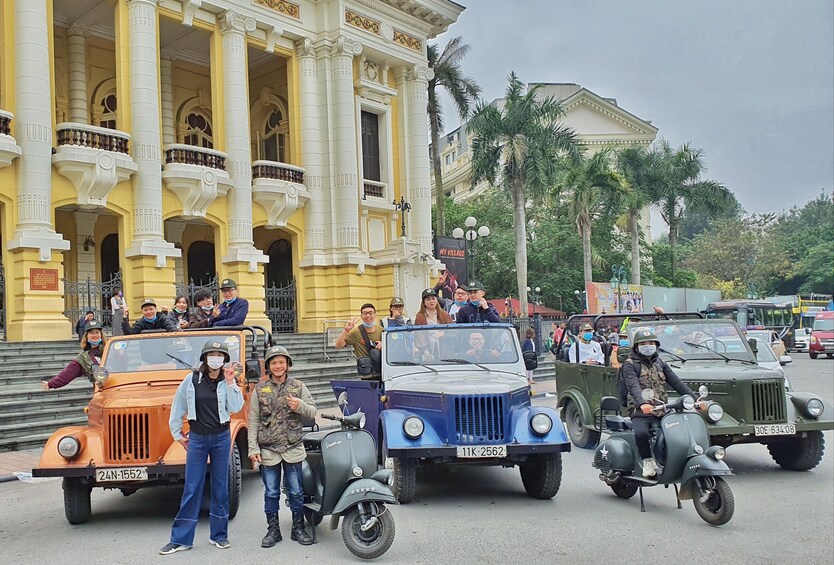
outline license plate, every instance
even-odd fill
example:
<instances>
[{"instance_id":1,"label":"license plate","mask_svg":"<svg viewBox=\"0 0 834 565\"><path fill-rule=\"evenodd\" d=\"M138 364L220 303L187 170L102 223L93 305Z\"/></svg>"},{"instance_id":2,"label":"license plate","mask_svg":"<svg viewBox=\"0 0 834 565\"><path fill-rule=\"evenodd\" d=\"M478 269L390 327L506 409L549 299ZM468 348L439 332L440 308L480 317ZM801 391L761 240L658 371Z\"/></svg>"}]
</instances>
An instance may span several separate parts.
<instances>
[{"instance_id":1,"label":"license plate","mask_svg":"<svg viewBox=\"0 0 834 565\"><path fill-rule=\"evenodd\" d=\"M507 445L480 445L478 446L457 446L457 458L503 458L507 456Z\"/></svg>"},{"instance_id":2,"label":"license plate","mask_svg":"<svg viewBox=\"0 0 834 565\"><path fill-rule=\"evenodd\" d=\"M796 429L794 424L770 424L766 425L754 425L754 435L759 436L786 435L792 435L796 434Z\"/></svg>"},{"instance_id":3,"label":"license plate","mask_svg":"<svg viewBox=\"0 0 834 565\"><path fill-rule=\"evenodd\" d=\"M112 482L133 481L148 480L148 471L146 467L135 467L133 468L123 468L101 469L96 469L96 482Z\"/></svg>"}]
</instances>

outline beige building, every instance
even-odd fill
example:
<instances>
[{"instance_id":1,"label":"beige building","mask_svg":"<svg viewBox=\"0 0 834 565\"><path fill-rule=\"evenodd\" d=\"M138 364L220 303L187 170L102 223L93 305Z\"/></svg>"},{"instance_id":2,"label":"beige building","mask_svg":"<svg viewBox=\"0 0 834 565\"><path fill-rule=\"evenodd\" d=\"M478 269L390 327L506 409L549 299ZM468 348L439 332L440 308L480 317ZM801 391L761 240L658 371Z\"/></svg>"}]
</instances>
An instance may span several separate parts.
<instances>
[{"instance_id":1,"label":"beige building","mask_svg":"<svg viewBox=\"0 0 834 565\"><path fill-rule=\"evenodd\" d=\"M106 317L109 291L121 284L134 316L144 296L170 303L187 282L210 286L219 278L234 278L251 307L247 322L292 331L321 331L326 320L347 319L368 299L385 305L393 294L404 296L414 312L432 267L431 208L426 117L427 82L426 42L452 25L464 7L447 0L0 0L0 218L2 317L6 338L13 341L68 338L78 312L90 307ZM401 233L402 216L394 203L408 201L407 236Z\"/></svg>"}]
</instances>

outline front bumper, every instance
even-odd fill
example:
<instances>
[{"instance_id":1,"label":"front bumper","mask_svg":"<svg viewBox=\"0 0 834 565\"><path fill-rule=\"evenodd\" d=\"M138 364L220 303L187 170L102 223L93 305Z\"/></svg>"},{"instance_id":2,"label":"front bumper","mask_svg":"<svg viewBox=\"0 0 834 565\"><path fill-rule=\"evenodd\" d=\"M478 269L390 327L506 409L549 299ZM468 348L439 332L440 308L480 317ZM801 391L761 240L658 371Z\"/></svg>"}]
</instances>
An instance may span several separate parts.
<instances>
[{"instance_id":1,"label":"front bumper","mask_svg":"<svg viewBox=\"0 0 834 565\"><path fill-rule=\"evenodd\" d=\"M142 486L146 483L156 483L162 480L166 482L175 482L183 478L185 474L185 465L170 465L162 464L146 465L138 464L131 467L145 467L148 471L148 481L134 481L127 483L93 483L97 486L117 486L121 484L128 484L135 487ZM58 477L87 478L94 479L96 470L101 469L114 469L127 467L124 465L117 466L75 466L53 467L41 467L32 469L32 477Z\"/></svg>"},{"instance_id":2,"label":"front bumper","mask_svg":"<svg viewBox=\"0 0 834 565\"><path fill-rule=\"evenodd\" d=\"M435 459L441 459L445 462L452 462L464 464L500 464L504 462L516 462L526 460L529 456L541 454L571 451L571 443L549 444L542 443L538 444L529 444L507 445L507 458L457 458L457 446L451 446L447 445L435 447L401 448L388 448L388 455L393 457L404 458Z\"/></svg>"}]
</instances>

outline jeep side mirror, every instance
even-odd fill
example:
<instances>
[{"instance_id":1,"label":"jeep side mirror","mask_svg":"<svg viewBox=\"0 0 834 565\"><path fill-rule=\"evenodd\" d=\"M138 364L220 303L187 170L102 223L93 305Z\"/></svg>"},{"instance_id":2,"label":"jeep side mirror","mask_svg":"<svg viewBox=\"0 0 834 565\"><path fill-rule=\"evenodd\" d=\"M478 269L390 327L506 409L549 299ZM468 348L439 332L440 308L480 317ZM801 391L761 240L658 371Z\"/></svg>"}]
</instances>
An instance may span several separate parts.
<instances>
[{"instance_id":1,"label":"jeep side mirror","mask_svg":"<svg viewBox=\"0 0 834 565\"><path fill-rule=\"evenodd\" d=\"M357 358L357 371L360 376L365 376L373 374L373 364L371 358L366 356Z\"/></svg>"},{"instance_id":2,"label":"jeep side mirror","mask_svg":"<svg viewBox=\"0 0 834 565\"><path fill-rule=\"evenodd\" d=\"M522 356L525 366L526 370L535 370L538 366L538 360L537 355L535 351L525 351Z\"/></svg>"},{"instance_id":3,"label":"jeep side mirror","mask_svg":"<svg viewBox=\"0 0 834 565\"><path fill-rule=\"evenodd\" d=\"M787 355L781 355L779 361L780 361L780 365L784 366L785 365L792 362L792 357Z\"/></svg>"},{"instance_id":4,"label":"jeep side mirror","mask_svg":"<svg viewBox=\"0 0 834 565\"><path fill-rule=\"evenodd\" d=\"M751 349L756 356L757 358L758 352L758 347L757 340L753 338L749 338L748 341L749 344Z\"/></svg>"},{"instance_id":5,"label":"jeep side mirror","mask_svg":"<svg viewBox=\"0 0 834 565\"><path fill-rule=\"evenodd\" d=\"M260 363L258 359L250 359L246 361L246 380L252 382L252 381L256 382L260 380L261 376Z\"/></svg>"}]
</instances>

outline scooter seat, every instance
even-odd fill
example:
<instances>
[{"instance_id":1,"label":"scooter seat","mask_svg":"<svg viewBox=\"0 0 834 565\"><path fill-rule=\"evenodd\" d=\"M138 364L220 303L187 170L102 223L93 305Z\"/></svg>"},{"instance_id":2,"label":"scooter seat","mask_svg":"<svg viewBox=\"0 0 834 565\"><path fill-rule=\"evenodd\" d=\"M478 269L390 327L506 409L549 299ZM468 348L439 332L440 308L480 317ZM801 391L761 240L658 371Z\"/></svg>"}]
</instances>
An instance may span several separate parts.
<instances>
[{"instance_id":1,"label":"scooter seat","mask_svg":"<svg viewBox=\"0 0 834 565\"><path fill-rule=\"evenodd\" d=\"M612 431L625 431L629 430L633 428L632 423L630 418L617 415L605 415L605 423L608 429Z\"/></svg>"},{"instance_id":2,"label":"scooter seat","mask_svg":"<svg viewBox=\"0 0 834 565\"><path fill-rule=\"evenodd\" d=\"M326 431L321 431L306 433L303 437L303 441L305 449L320 450L321 442L324 437L332 430L324 430Z\"/></svg>"}]
</instances>

